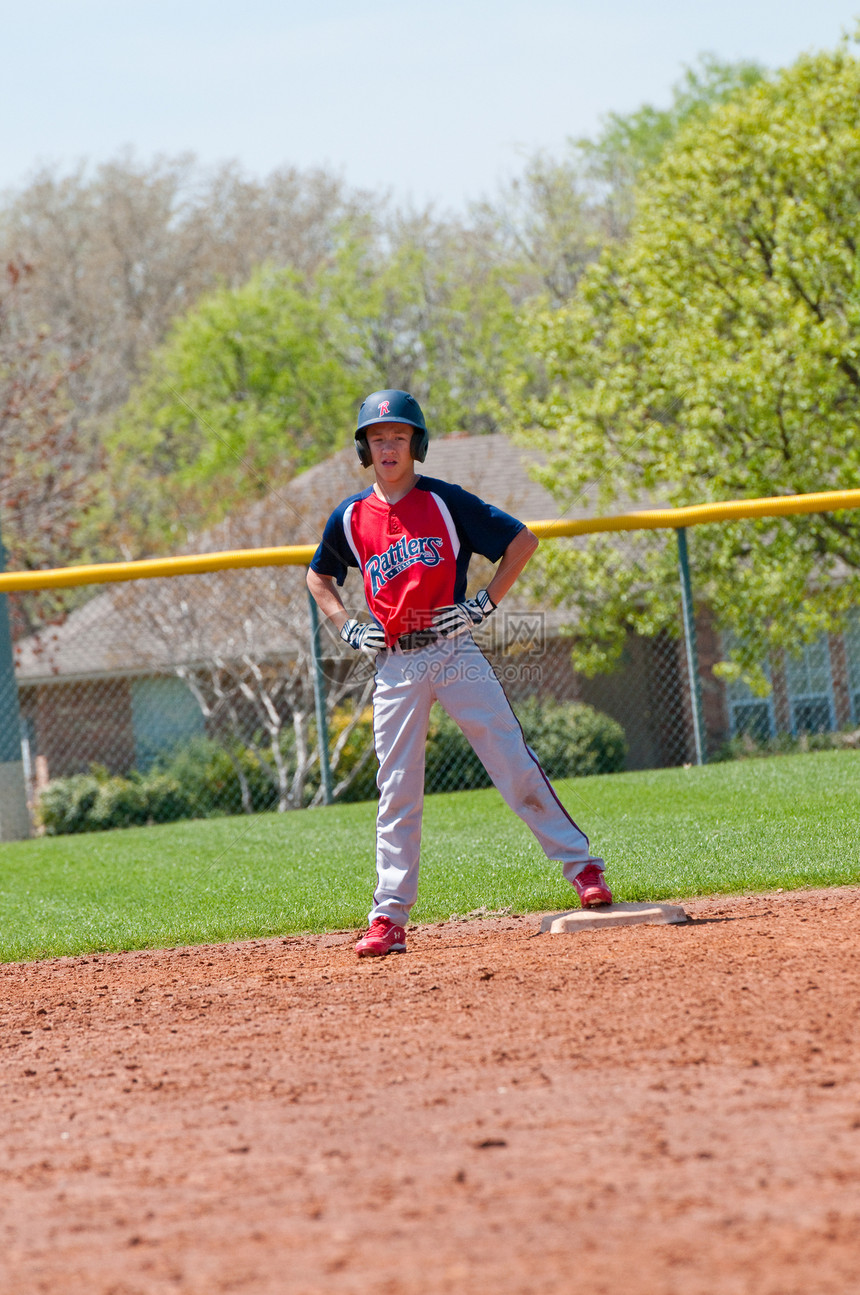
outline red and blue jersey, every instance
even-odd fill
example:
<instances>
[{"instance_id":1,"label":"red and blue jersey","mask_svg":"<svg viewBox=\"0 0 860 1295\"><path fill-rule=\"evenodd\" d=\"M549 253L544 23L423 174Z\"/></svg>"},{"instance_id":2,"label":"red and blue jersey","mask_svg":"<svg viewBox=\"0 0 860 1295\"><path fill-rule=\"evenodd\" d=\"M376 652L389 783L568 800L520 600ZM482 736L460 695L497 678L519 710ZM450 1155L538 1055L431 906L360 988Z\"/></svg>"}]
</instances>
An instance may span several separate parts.
<instances>
[{"instance_id":1,"label":"red and blue jersey","mask_svg":"<svg viewBox=\"0 0 860 1295\"><path fill-rule=\"evenodd\" d=\"M310 564L316 574L332 577L342 586L350 566L361 570L368 609L384 630L389 646L402 634L428 627L436 609L465 599L469 561L475 552L497 563L512 540L524 528L523 523L458 486L420 475L416 484L403 498L391 505L375 493L372 487L343 501L330 516L320 544Z\"/></svg>"}]
</instances>

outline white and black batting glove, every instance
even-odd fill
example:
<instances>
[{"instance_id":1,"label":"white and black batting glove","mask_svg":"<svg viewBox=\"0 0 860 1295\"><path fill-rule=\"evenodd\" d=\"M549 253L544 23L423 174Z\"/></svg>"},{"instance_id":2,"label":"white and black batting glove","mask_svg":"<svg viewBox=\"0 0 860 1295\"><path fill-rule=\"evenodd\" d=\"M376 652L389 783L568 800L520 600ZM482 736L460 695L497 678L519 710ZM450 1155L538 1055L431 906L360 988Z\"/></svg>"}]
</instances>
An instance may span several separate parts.
<instances>
[{"instance_id":1,"label":"white and black batting glove","mask_svg":"<svg viewBox=\"0 0 860 1295\"><path fill-rule=\"evenodd\" d=\"M452 638L481 624L496 608L486 589L478 590L475 598L439 609L431 622L432 628L443 638Z\"/></svg>"},{"instance_id":2,"label":"white and black batting glove","mask_svg":"<svg viewBox=\"0 0 860 1295\"><path fill-rule=\"evenodd\" d=\"M386 647L384 633L380 626L372 622L359 622L354 619L348 619L341 628L340 635L343 640L356 650L363 650L371 652L376 652Z\"/></svg>"}]
</instances>

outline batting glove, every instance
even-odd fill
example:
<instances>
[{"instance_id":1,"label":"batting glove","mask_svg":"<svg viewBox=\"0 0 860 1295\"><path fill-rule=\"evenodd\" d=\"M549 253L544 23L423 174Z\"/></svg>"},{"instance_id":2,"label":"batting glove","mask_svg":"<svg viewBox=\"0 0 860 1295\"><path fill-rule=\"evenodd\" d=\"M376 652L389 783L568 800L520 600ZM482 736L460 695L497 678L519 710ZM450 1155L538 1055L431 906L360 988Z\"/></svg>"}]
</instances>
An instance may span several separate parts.
<instances>
[{"instance_id":1,"label":"batting glove","mask_svg":"<svg viewBox=\"0 0 860 1295\"><path fill-rule=\"evenodd\" d=\"M383 630L373 622L361 623L354 619L349 619L343 625L340 632L340 637L354 649L375 652L385 648L385 638Z\"/></svg>"},{"instance_id":2,"label":"batting glove","mask_svg":"<svg viewBox=\"0 0 860 1295\"><path fill-rule=\"evenodd\" d=\"M486 589L481 589L474 598L438 610L431 623L434 630L443 638L452 638L481 624L496 608Z\"/></svg>"}]
</instances>

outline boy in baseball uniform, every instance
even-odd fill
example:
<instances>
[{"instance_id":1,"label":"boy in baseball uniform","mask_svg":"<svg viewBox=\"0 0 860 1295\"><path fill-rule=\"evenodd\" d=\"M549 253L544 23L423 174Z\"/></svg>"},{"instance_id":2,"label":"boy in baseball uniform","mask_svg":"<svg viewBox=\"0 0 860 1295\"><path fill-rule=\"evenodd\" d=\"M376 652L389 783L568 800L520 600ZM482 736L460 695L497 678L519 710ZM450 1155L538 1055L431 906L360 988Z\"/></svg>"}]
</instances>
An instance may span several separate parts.
<instances>
[{"instance_id":1,"label":"boy in baseball uniform","mask_svg":"<svg viewBox=\"0 0 860 1295\"><path fill-rule=\"evenodd\" d=\"M361 406L354 442L362 465L374 468L375 484L343 501L331 514L308 572L307 584L318 605L351 647L376 654L373 724L375 749L378 759L377 882L367 931L355 946L360 957L406 951L405 928L417 897L427 727L431 705L437 700L462 729L506 802L527 824L550 860L558 860L585 907L612 903L602 860L591 856L587 838L561 804L523 734L502 687L470 632L494 612L538 546L538 540L521 522L457 486L417 474L415 465L425 460L429 437L419 403L406 391L390 389L372 393ZM371 620L359 622L348 616L336 587L343 584L349 566L360 570ZM473 552L499 564L489 584L472 599L466 599L468 565Z\"/></svg>"}]
</instances>

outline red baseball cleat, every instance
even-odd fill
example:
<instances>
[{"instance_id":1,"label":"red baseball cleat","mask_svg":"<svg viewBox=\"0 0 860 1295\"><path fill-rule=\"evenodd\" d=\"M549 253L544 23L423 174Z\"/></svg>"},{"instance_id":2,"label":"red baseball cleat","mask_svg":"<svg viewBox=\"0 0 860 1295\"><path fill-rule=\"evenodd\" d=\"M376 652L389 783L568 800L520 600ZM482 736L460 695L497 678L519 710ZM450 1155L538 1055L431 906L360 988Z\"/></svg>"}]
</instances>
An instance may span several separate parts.
<instances>
[{"instance_id":1,"label":"red baseball cleat","mask_svg":"<svg viewBox=\"0 0 860 1295\"><path fill-rule=\"evenodd\" d=\"M594 864L589 864L573 879L573 885L579 897L583 908L602 905L610 905L613 901L612 893L605 880L603 872Z\"/></svg>"},{"instance_id":2,"label":"red baseball cleat","mask_svg":"<svg viewBox=\"0 0 860 1295\"><path fill-rule=\"evenodd\" d=\"M359 957L376 956L384 956L391 952L406 952L405 929L396 925L387 917L381 916L374 919L368 931L356 944L355 951Z\"/></svg>"}]
</instances>

